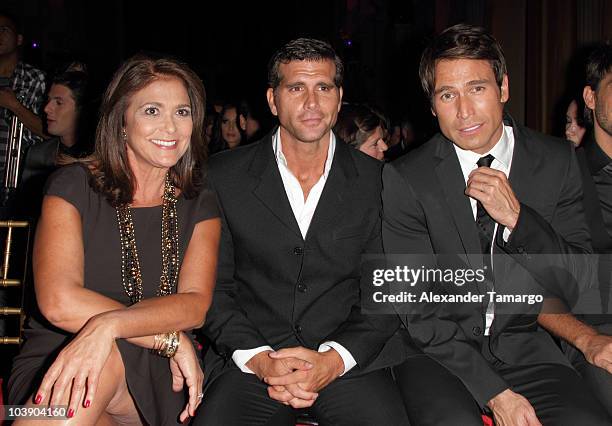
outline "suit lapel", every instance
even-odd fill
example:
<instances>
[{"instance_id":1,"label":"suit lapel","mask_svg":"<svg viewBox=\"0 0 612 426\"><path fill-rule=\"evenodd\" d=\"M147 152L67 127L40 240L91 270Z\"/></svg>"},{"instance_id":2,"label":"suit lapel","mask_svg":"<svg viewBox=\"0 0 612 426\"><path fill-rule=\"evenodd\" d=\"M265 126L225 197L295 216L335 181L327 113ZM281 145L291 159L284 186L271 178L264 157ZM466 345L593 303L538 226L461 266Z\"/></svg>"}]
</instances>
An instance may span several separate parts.
<instances>
[{"instance_id":1,"label":"suit lapel","mask_svg":"<svg viewBox=\"0 0 612 426\"><path fill-rule=\"evenodd\" d=\"M249 168L249 173L256 179L254 184L253 193L261 202L280 222L290 230L301 238L302 236L298 225L290 205L274 155L272 144L272 136L275 131L273 131L261 141Z\"/></svg>"},{"instance_id":2,"label":"suit lapel","mask_svg":"<svg viewBox=\"0 0 612 426\"><path fill-rule=\"evenodd\" d=\"M449 207L449 211L461 240L464 251L472 268L483 268L483 262L478 234L469 199L465 194L465 183L459 162L451 142L439 135L438 140L437 158L439 162L435 167L435 171L442 188Z\"/></svg>"},{"instance_id":3,"label":"suit lapel","mask_svg":"<svg viewBox=\"0 0 612 426\"><path fill-rule=\"evenodd\" d=\"M316 235L325 225L338 223L335 219L342 215L342 208L345 197L347 193L358 174L349 150L353 149L342 141L337 138L334 156L329 174L312 219L306 238L307 241L310 235Z\"/></svg>"},{"instance_id":4,"label":"suit lapel","mask_svg":"<svg viewBox=\"0 0 612 426\"><path fill-rule=\"evenodd\" d=\"M534 171L538 166L539 162L543 160L537 148L537 144L529 144L526 137L524 130L519 127L512 120L509 124L513 126L514 142L514 147L511 168L509 178L510 184L518 200L523 200L528 199L532 188L531 180L533 179Z\"/></svg>"},{"instance_id":5,"label":"suit lapel","mask_svg":"<svg viewBox=\"0 0 612 426\"><path fill-rule=\"evenodd\" d=\"M512 189L516 197L520 202L529 199L533 188L532 181L534 175L534 171L544 159L538 149L537 144L529 143L527 136L522 128L517 126L513 119L506 117L505 124L513 127L514 145L510 174L508 178ZM513 317L512 315L496 315L492 324L491 335L497 335L498 330L503 331ZM503 262L503 268L500 273L495 276L504 277L508 275L508 270L511 266L511 262ZM500 254L500 248L495 251Z\"/></svg>"}]
</instances>

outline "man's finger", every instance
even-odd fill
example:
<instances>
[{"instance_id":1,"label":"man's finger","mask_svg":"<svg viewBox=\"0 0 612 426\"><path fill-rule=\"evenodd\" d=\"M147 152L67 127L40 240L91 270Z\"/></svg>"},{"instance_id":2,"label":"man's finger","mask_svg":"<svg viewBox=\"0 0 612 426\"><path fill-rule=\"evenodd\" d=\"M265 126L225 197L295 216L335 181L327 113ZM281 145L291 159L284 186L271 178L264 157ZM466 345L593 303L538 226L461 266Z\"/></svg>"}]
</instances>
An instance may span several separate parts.
<instances>
[{"instance_id":1,"label":"man's finger","mask_svg":"<svg viewBox=\"0 0 612 426\"><path fill-rule=\"evenodd\" d=\"M296 409L305 408L311 407L314 403L314 400L304 400L297 398L295 398L288 402L292 407Z\"/></svg>"},{"instance_id":2,"label":"man's finger","mask_svg":"<svg viewBox=\"0 0 612 426\"><path fill-rule=\"evenodd\" d=\"M305 357L309 357L310 351L304 348L300 347L295 347L293 348L284 348L274 352L269 352L269 357L276 359L279 359L292 357L302 359L308 359Z\"/></svg>"},{"instance_id":3,"label":"man's finger","mask_svg":"<svg viewBox=\"0 0 612 426\"><path fill-rule=\"evenodd\" d=\"M505 173L499 170L488 167L479 167L473 170L472 170L468 176L470 178L477 175L482 175L503 178L507 178Z\"/></svg>"},{"instance_id":4,"label":"man's finger","mask_svg":"<svg viewBox=\"0 0 612 426\"><path fill-rule=\"evenodd\" d=\"M303 370L295 370L297 371L280 376L272 376L264 377L264 382L270 385L279 385L284 386L306 381L307 377L307 372Z\"/></svg>"},{"instance_id":5,"label":"man's finger","mask_svg":"<svg viewBox=\"0 0 612 426\"><path fill-rule=\"evenodd\" d=\"M294 396L283 387L268 386L268 394L271 398L280 402L287 403L291 400L295 398Z\"/></svg>"},{"instance_id":6,"label":"man's finger","mask_svg":"<svg viewBox=\"0 0 612 426\"><path fill-rule=\"evenodd\" d=\"M489 198L489 194L479 189L472 186L468 186L465 191L465 195L483 203L483 199L486 203L487 202Z\"/></svg>"},{"instance_id":7,"label":"man's finger","mask_svg":"<svg viewBox=\"0 0 612 426\"><path fill-rule=\"evenodd\" d=\"M295 370L308 370L312 368L313 364L305 360L292 357L288 357L290 358L284 358L283 361L287 367L292 369Z\"/></svg>"},{"instance_id":8,"label":"man's finger","mask_svg":"<svg viewBox=\"0 0 612 426\"><path fill-rule=\"evenodd\" d=\"M542 426L541 422L539 420L535 414L536 413L531 413L526 416L528 426Z\"/></svg>"},{"instance_id":9,"label":"man's finger","mask_svg":"<svg viewBox=\"0 0 612 426\"><path fill-rule=\"evenodd\" d=\"M318 393L307 391L297 384L287 385L286 387L287 391L291 393L295 397L305 400L311 400L313 401L317 399Z\"/></svg>"}]
</instances>

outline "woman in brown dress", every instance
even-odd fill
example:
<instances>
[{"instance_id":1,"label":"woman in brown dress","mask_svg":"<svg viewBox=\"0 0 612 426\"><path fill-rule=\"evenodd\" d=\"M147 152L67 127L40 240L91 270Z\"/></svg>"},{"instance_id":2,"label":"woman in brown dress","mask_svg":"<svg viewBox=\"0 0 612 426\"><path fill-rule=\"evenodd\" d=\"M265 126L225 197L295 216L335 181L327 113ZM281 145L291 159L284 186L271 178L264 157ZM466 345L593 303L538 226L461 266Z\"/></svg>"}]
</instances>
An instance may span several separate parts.
<instances>
[{"instance_id":1,"label":"woman in brown dress","mask_svg":"<svg viewBox=\"0 0 612 426\"><path fill-rule=\"evenodd\" d=\"M9 384L9 403L33 406L68 406L66 423L77 424L175 424L193 415L201 401L203 374L189 331L202 325L212 298L220 230L220 223L214 195L202 187L204 91L201 81L186 65L172 60L136 57L129 60L117 71L104 96L96 138L96 151L92 156L60 169L48 180L34 247L34 276L37 300L42 316L31 320L22 352L15 360ZM29 419L22 419L15 424L29 424Z\"/></svg>"}]
</instances>

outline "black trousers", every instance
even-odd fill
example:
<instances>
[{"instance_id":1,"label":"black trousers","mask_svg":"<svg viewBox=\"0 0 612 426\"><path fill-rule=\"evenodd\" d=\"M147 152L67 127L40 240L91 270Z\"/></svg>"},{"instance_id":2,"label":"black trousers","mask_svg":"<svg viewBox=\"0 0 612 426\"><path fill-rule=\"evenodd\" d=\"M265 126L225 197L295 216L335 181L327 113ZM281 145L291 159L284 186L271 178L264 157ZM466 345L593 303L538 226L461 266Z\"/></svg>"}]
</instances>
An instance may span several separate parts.
<instances>
[{"instance_id":1,"label":"black trousers","mask_svg":"<svg viewBox=\"0 0 612 426\"><path fill-rule=\"evenodd\" d=\"M404 426L409 424L399 391L388 369L383 369L366 374L339 378L320 391L316 402L309 410L321 426L331 425ZM238 368L231 368L220 374L205 390L204 399L193 421L193 425L229 425L233 426L248 425L295 425L295 410L270 398L267 392L267 385L259 380L255 375L243 373Z\"/></svg>"},{"instance_id":2,"label":"black trousers","mask_svg":"<svg viewBox=\"0 0 612 426\"><path fill-rule=\"evenodd\" d=\"M576 369L587 383L594 394L605 408L610 416L612 416L612 374L607 371L588 362L582 353L574 347L563 341L562 346L563 351ZM602 324L594 327L603 334L612 335L612 324Z\"/></svg>"},{"instance_id":3,"label":"black trousers","mask_svg":"<svg viewBox=\"0 0 612 426\"><path fill-rule=\"evenodd\" d=\"M544 426L607 425L612 424L612 420L586 384L573 368L557 364L543 364L524 366L509 366L498 361L492 365L508 383L513 391L527 398L535 410L538 418ZM395 367L395 375L406 406L408 416L412 424L420 426L434 426L448 424L483 426L480 408L468 390L458 378L440 364L425 355L418 355L410 358L400 366Z\"/></svg>"}]
</instances>

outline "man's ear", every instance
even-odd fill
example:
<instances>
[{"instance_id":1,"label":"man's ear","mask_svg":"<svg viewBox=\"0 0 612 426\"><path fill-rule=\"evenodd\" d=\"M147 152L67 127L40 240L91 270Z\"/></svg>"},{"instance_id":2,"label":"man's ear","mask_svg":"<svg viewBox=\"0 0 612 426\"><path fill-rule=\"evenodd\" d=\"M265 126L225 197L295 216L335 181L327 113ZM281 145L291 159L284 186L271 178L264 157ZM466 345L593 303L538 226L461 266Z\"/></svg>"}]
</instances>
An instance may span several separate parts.
<instances>
[{"instance_id":1,"label":"man's ear","mask_svg":"<svg viewBox=\"0 0 612 426\"><path fill-rule=\"evenodd\" d=\"M239 115L239 125L242 131L246 131L246 119L244 115L240 114Z\"/></svg>"},{"instance_id":2,"label":"man's ear","mask_svg":"<svg viewBox=\"0 0 612 426\"><path fill-rule=\"evenodd\" d=\"M343 89L341 86L339 89L339 96L338 113L340 110L342 105Z\"/></svg>"},{"instance_id":3,"label":"man's ear","mask_svg":"<svg viewBox=\"0 0 612 426\"><path fill-rule=\"evenodd\" d=\"M23 44L23 35L19 34L18 36L17 34L17 45L20 46Z\"/></svg>"},{"instance_id":4,"label":"man's ear","mask_svg":"<svg viewBox=\"0 0 612 426\"><path fill-rule=\"evenodd\" d=\"M435 110L433 106L433 104L430 109L431 112L434 117L437 117L436 111Z\"/></svg>"},{"instance_id":5,"label":"man's ear","mask_svg":"<svg viewBox=\"0 0 612 426\"><path fill-rule=\"evenodd\" d=\"M273 88L268 88L266 94L268 105L272 114L276 116L278 115L275 103L275 99L274 90Z\"/></svg>"},{"instance_id":6,"label":"man's ear","mask_svg":"<svg viewBox=\"0 0 612 426\"><path fill-rule=\"evenodd\" d=\"M595 107L596 101L595 91L589 86L585 86L583 90L583 97L585 105L591 110L594 111Z\"/></svg>"},{"instance_id":7,"label":"man's ear","mask_svg":"<svg viewBox=\"0 0 612 426\"><path fill-rule=\"evenodd\" d=\"M500 96L500 100L502 103L506 103L509 99L509 85L508 78L507 74L504 74L502 81L502 83L500 89L501 91Z\"/></svg>"}]
</instances>

